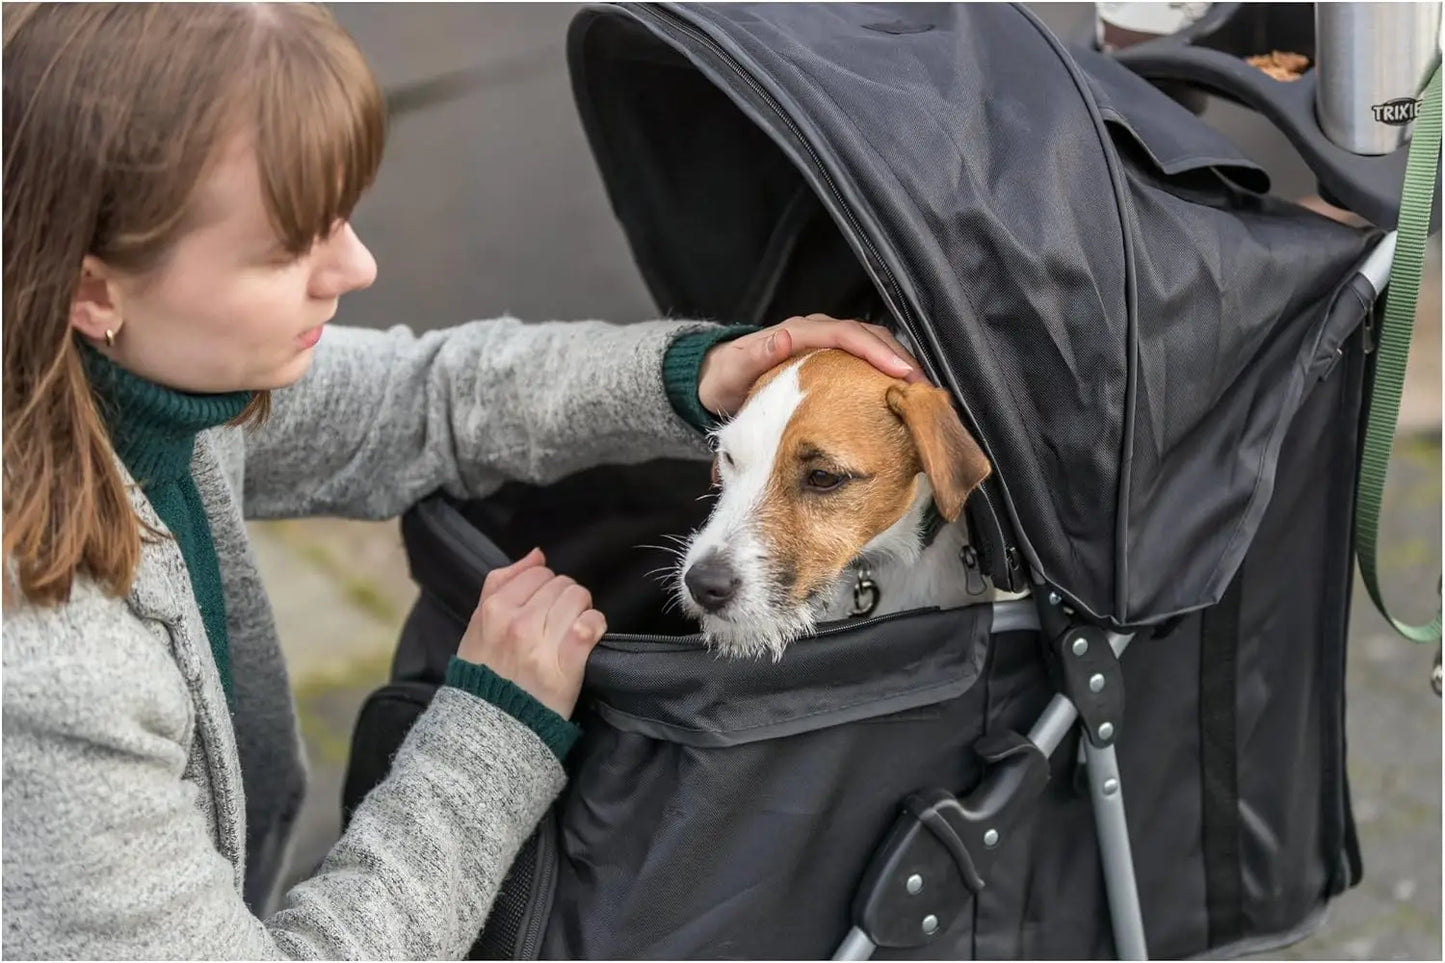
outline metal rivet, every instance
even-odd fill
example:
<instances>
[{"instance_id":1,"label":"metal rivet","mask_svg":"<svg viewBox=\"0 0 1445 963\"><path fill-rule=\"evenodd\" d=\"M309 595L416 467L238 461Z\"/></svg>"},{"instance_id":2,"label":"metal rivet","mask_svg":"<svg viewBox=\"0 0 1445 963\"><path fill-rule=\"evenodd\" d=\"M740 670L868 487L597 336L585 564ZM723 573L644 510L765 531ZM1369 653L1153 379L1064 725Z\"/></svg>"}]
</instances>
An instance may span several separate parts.
<instances>
[{"instance_id":1,"label":"metal rivet","mask_svg":"<svg viewBox=\"0 0 1445 963\"><path fill-rule=\"evenodd\" d=\"M1101 673L1096 673L1089 678L1088 683L1090 690L1095 693L1102 691L1105 687L1105 678Z\"/></svg>"},{"instance_id":2,"label":"metal rivet","mask_svg":"<svg viewBox=\"0 0 1445 963\"><path fill-rule=\"evenodd\" d=\"M1071 650L1076 656L1081 656L1087 653L1088 649L1088 641L1082 638L1078 638L1072 643Z\"/></svg>"},{"instance_id":3,"label":"metal rivet","mask_svg":"<svg viewBox=\"0 0 1445 963\"><path fill-rule=\"evenodd\" d=\"M922 890L924 882L923 877L918 874L914 874L907 878L906 883L907 892L911 895L916 895Z\"/></svg>"},{"instance_id":4,"label":"metal rivet","mask_svg":"<svg viewBox=\"0 0 1445 963\"><path fill-rule=\"evenodd\" d=\"M999 833L995 829L990 829L985 832L983 838L984 846L991 848L997 845L999 838Z\"/></svg>"},{"instance_id":5,"label":"metal rivet","mask_svg":"<svg viewBox=\"0 0 1445 963\"><path fill-rule=\"evenodd\" d=\"M938 931L939 925L938 917L931 914L923 918L922 925L923 932L927 935L931 935Z\"/></svg>"},{"instance_id":6,"label":"metal rivet","mask_svg":"<svg viewBox=\"0 0 1445 963\"><path fill-rule=\"evenodd\" d=\"M1099 726L1098 731L1098 737L1103 740L1107 740L1111 739L1115 731L1112 723L1106 722Z\"/></svg>"},{"instance_id":7,"label":"metal rivet","mask_svg":"<svg viewBox=\"0 0 1445 963\"><path fill-rule=\"evenodd\" d=\"M1110 778L1103 783L1103 791L1105 795L1113 796L1118 790L1119 786L1118 779Z\"/></svg>"},{"instance_id":8,"label":"metal rivet","mask_svg":"<svg viewBox=\"0 0 1445 963\"><path fill-rule=\"evenodd\" d=\"M1049 604L1056 606L1062 602L1062 597L1056 592L1050 592L1048 598Z\"/></svg>"}]
</instances>

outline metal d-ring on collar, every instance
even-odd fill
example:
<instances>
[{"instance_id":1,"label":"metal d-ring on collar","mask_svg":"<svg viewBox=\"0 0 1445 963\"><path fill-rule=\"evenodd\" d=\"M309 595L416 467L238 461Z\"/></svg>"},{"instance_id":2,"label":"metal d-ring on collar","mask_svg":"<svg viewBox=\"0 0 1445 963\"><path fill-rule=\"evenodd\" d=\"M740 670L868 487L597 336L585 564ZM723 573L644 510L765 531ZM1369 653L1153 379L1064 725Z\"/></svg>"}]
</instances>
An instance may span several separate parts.
<instances>
[{"instance_id":1,"label":"metal d-ring on collar","mask_svg":"<svg viewBox=\"0 0 1445 963\"><path fill-rule=\"evenodd\" d=\"M881 599L881 591L872 577L871 569L866 560L860 558L852 564L856 574L853 592L853 606L849 616L854 618L870 616L876 609ZM924 549L932 544L945 523L934 502L930 500L924 514L920 531L920 535Z\"/></svg>"},{"instance_id":2,"label":"metal d-ring on collar","mask_svg":"<svg viewBox=\"0 0 1445 963\"><path fill-rule=\"evenodd\" d=\"M856 580L853 591L853 606L849 616L854 618L870 616L877 608L881 595L878 585L873 581L871 570L867 562L860 559L854 564Z\"/></svg>"}]
</instances>

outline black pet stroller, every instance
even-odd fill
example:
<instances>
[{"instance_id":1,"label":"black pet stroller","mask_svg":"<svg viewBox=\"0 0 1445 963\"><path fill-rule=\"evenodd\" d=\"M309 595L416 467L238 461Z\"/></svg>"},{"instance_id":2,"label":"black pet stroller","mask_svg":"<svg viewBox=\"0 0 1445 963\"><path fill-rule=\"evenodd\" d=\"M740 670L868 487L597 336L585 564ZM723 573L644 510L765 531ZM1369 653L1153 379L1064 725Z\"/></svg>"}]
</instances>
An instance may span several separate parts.
<instances>
[{"instance_id":1,"label":"black pet stroller","mask_svg":"<svg viewBox=\"0 0 1445 963\"><path fill-rule=\"evenodd\" d=\"M826 626L775 663L716 659L667 606L648 545L701 524L709 467L685 462L599 468L545 487L512 484L479 503L429 499L403 520L411 567L423 592L405 627L389 683L368 700L354 734L346 809L383 776L390 756L437 686L489 569L540 544L554 566L588 584L614 630L593 653L579 714L586 734L569 759L570 784L515 862L473 958L1015 958L1230 955L1300 938L1361 874L1344 766L1344 654L1351 579L1351 522L1377 296L1389 271L1393 235L1345 226L1269 196L1265 171L1118 60L1063 44L1017 5L624 5L584 9L570 28L569 58L578 106L612 202L649 288L667 315L765 323L808 311L883 321L909 334L934 381L949 388L996 470L966 510L981 569L1000 588L1033 591L1028 601L914 612ZM1348 163L1307 137L1298 141L1333 197L1392 227L1404 155ZM1246 102L1274 83L1227 53L1181 45L1135 52L1140 72L1230 93ZM1219 4L1204 32L1253 14ZM1308 24L1288 49L1310 52Z\"/></svg>"}]
</instances>

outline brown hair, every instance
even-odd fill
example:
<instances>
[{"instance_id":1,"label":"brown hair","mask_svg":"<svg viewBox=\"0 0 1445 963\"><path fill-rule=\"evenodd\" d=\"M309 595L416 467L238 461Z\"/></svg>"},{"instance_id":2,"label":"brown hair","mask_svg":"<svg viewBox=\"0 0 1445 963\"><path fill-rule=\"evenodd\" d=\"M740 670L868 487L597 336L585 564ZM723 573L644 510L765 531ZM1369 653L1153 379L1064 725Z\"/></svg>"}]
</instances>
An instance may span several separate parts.
<instances>
[{"instance_id":1,"label":"brown hair","mask_svg":"<svg viewBox=\"0 0 1445 963\"><path fill-rule=\"evenodd\" d=\"M385 135L384 99L359 50L323 8L311 4L5 4L3 11L3 420L5 596L9 599L12 573L26 598L43 605L66 600L77 571L85 571L114 595L127 593L140 557L141 535L68 322L86 254L126 272L143 273L157 266L185 230L194 190L231 135L253 133L265 203L277 234L292 253L302 253L348 215L377 172ZM260 393L240 420L263 418L269 400Z\"/></svg>"}]
</instances>

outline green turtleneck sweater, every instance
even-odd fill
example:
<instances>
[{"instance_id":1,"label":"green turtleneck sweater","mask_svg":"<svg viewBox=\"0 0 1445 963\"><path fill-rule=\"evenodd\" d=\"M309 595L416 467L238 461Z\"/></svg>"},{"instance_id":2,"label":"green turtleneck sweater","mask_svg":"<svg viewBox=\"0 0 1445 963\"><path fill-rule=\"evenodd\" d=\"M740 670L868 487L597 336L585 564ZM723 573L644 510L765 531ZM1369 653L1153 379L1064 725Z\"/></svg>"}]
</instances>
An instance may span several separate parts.
<instances>
[{"instance_id":1,"label":"green turtleneck sweater","mask_svg":"<svg viewBox=\"0 0 1445 963\"><path fill-rule=\"evenodd\" d=\"M128 373L89 346L82 347L86 368L114 449L176 541L187 564L193 592L204 623L224 691L229 702L233 694L225 604L220 573L209 524L190 469L195 440L200 431L222 425L240 415L253 396L250 392L203 395L175 391Z\"/></svg>"}]
</instances>

